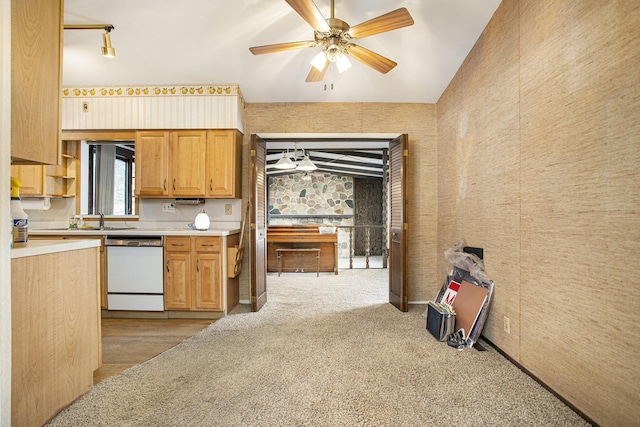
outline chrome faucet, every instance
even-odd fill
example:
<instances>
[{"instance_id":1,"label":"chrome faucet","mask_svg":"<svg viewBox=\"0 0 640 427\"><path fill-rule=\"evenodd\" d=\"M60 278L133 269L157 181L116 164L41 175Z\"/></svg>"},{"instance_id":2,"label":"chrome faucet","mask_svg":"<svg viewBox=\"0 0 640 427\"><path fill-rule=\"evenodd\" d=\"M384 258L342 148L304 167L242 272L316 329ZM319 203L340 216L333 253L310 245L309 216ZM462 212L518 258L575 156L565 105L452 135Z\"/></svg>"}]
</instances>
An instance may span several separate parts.
<instances>
[{"instance_id":1,"label":"chrome faucet","mask_svg":"<svg viewBox=\"0 0 640 427\"><path fill-rule=\"evenodd\" d=\"M104 230L105 226L104 221L104 214L100 212L97 213L100 215L99 229L102 230Z\"/></svg>"}]
</instances>

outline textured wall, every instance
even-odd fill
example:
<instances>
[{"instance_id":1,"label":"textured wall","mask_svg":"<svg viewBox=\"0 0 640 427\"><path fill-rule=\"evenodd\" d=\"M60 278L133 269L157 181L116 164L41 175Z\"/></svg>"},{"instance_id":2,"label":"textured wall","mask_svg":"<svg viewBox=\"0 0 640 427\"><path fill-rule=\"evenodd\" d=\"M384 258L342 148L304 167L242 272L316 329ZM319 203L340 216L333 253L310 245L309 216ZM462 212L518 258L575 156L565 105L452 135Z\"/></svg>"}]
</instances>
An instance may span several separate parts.
<instances>
[{"instance_id":1,"label":"textured wall","mask_svg":"<svg viewBox=\"0 0 640 427\"><path fill-rule=\"evenodd\" d=\"M484 247L487 271L496 283L494 303L484 332L488 338L600 425L637 425L640 402L640 334L635 326L640 320L640 265L632 258L640 249L640 120L640 4L637 0L599 1L505 0L438 103L438 254L460 236L470 244ZM511 335L503 332L503 315L511 319ZM439 269L447 268L442 256L438 260Z\"/></svg>"},{"instance_id":2,"label":"textured wall","mask_svg":"<svg viewBox=\"0 0 640 427\"><path fill-rule=\"evenodd\" d=\"M244 135L244 176L248 177L250 136L254 133L407 133L409 138L409 149L407 183L407 192L409 201L407 214L409 226L408 243L408 284L410 301L427 301L434 297L440 285L441 279L436 273L436 197L437 193L436 148L436 105L420 104L347 103L289 103L255 104L247 103L245 107L246 130ZM241 299L246 300L250 299L249 292L248 272L244 271L241 277ZM243 181L243 194L250 195L249 178Z\"/></svg>"}]
</instances>

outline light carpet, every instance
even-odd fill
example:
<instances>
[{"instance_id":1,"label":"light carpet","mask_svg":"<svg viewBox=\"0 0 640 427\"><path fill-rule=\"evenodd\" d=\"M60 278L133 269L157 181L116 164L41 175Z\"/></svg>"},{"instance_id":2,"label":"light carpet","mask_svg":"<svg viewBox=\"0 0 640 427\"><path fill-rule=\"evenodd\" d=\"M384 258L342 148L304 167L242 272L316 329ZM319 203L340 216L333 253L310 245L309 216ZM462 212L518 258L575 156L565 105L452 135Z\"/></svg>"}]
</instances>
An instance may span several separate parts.
<instances>
[{"instance_id":1,"label":"light carpet","mask_svg":"<svg viewBox=\"0 0 640 427\"><path fill-rule=\"evenodd\" d=\"M273 275L268 276L268 302L260 312L231 314L175 347L100 383L51 421L52 426L582 426L589 425L569 408L490 347L485 351L470 349L459 351L435 340L425 329L424 306L413 306L408 313L401 313L388 303L387 270L342 270L339 275L323 274L318 278L314 273Z\"/></svg>"}]
</instances>

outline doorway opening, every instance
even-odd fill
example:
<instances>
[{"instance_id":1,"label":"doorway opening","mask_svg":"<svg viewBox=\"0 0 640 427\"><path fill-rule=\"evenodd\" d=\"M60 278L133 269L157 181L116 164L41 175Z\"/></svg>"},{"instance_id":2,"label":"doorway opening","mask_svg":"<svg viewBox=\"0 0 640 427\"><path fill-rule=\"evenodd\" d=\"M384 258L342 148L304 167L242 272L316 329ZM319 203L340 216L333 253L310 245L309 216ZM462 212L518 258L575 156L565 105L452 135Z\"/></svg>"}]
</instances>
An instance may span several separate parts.
<instances>
[{"instance_id":1,"label":"doorway opening","mask_svg":"<svg viewBox=\"0 0 640 427\"><path fill-rule=\"evenodd\" d=\"M389 137L316 137L292 138L288 136L267 137L263 138L266 143L266 161L267 227L298 227L318 225L322 228L334 227L337 237L337 269L352 269L387 268L388 250L388 157ZM271 273L276 267L273 259L268 269ZM276 244L270 244L267 236L267 246ZM269 254L275 256L272 249ZM316 169L309 170L310 165Z\"/></svg>"}]
</instances>

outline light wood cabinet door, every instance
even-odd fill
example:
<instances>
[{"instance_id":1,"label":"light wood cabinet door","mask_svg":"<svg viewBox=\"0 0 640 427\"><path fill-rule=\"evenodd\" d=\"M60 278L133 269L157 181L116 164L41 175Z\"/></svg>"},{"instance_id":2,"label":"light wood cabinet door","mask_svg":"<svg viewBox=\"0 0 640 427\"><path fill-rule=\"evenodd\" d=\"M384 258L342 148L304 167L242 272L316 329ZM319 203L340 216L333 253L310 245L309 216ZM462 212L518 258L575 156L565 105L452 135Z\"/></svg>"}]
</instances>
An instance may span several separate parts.
<instances>
[{"instance_id":1,"label":"light wood cabinet door","mask_svg":"<svg viewBox=\"0 0 640 427\"><path fill-rule=\"evenodd\" d=\"M193 306L193 310L223 311L222 278L221 257L220 253L197 253L195 257L194 297Z\"/></svg>"},{"instance_id":2,"label":"light wood cabinet door","mask_svg":"<svg viewBox=\"0 0 640 427\"><path fill-rule=\"evenodd\" d=\"M207 145L206 174L207 196L219 198L241 198L241 178L242 134L235 130L212 130L207 132Z\"/></svg>"},{"instance_id":3,"label":"light wood cabinet door","mask_svg":"<svg viewBox=\"0 0 640 427\"><path fill-rule=\"evenodd\" d=\"M63 0L11 0L11 155L13 164L58 164L60 151L61 123L62 43L63 17Z\"/></svg>"},{"instance_id":4,"label":"light wood cabinet door","mask_svg":"<svg viewBox=\"0 0 640 427\"><path fill-rule=\"evenodd\" d=\"M170 194L174 196L183 197L205 196L205 171L206 131L172 131L170 138L170 174L171 178L170 189Z\"/></svg>"},{"instance_id":5,"label":"light wood cabinet door","mask_svg":"<svg viewBox=\"0 0 640 427\"><path fill-rule=\"evenodd\" d=\"M169 188L169 132L163 131L141 131L136 133L136 140L135 144L136 160L135 164L136 172L135 192L137 196L169 196L170 193Z\"/></svg>"},{"instance_id":6,"label":"light wood cabinet door","mask_svg":"<svg viewBox=\"0 0 640 427\"><path fill-rule=\"evenodd\" d=\"M11 166L11 176L16 178L21 182L22 186L20 189L20 196L45 196L44 181L44 166L28 166Z\"/></svg>"},{"instance_id":7,"label":"light wood cabinet door","mask_svg":"<svg viewBox=\"0 0 640 427\"><path fill-rule=\"evenodd\" d=\"M192 303L191 291L192 287L191 268L191 254L188 252L165 252L165 270L164 274L165 296L165 309L170 310L190 310Z\"/></svg>"}]
</instances>

